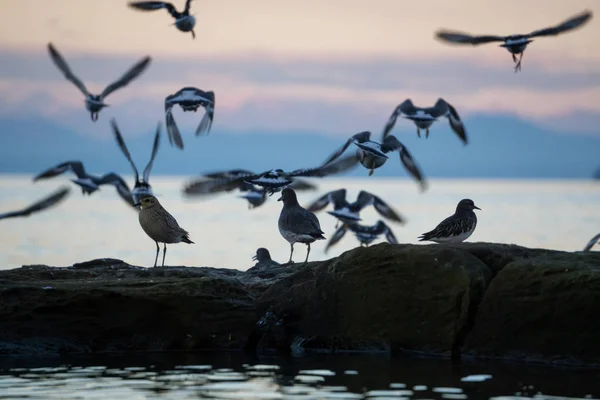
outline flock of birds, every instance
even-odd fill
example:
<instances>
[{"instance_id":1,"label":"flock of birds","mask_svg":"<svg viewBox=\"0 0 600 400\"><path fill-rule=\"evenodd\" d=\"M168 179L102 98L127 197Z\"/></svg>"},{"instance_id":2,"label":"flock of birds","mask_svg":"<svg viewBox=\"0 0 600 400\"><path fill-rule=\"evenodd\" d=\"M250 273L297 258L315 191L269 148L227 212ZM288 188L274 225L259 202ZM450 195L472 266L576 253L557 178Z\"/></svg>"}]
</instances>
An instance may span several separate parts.
<instances>
[{"instance_id":1,"label":"flock of birds","mask_svg":"<svg viewBox=\"0 0 600 400\"><path fill-rule=\"evenodd\" d=\"M399 117L413 121L419 138L423 129L427 138L431 127L439 118L446 118L451 129L466 146L468 143L467 131L455 107L440 97L432 107L419 107L408 98L395 107L384 127L380 141L372 140L370 131L363 131L350 137L319 166L288 171L273 169L261 172L237 169L207 173L185 186L183 191L186 196L202 196L238 190L247 201L250 209L261 206L274 193L281 192L279 199L283 204L278 222L279 233L290 245L290 257L288 263L292 263L295 242L307 245L306 263L310 253L310 245L316 241L326 239L315 214L331 204L334 210L327 212L338 220L336 230L326 246L325 251L340 241L348 231L353 232L361 245L367 246L383 234L389 243L398 243L391 229L381 218L373 225L361 224L360 211L371 204L382 218L395 223L405 223L400 214L374 194L362 190L353 202L348 202L346 188L325 193L306 208L298 203L296 191L316 189L315 185L302 178L324 177L345 172L360 164L369 171L370 176L387 162L390 153L398 152L401 164L419 185L421 191L427 190L427 181L409 150L391 133ZM159 148L161 132L161 122L157 126L149 161L141 175L133 161L116 121L112 119L110 123L117 144L132 167L135 182L132 190L120 175L112 172L99 176L89 174L81 161L65 161L33 177L34 181L56 177L68 171L76 175L72 182L80 187L83 195L90 195L105 185L112 185L123 200L138 212L139 222L143 230L156 244L155 267L160 253L159 243L163 243L163 267L165 261L167 244L182 243L192 244L189 234L161 204L154 194L149 181L151 169ZM516 72L520 70L524 51L534 37L555 36L582 26L591 18L592 12L586 11L557 25L526 34L503 36L483 35L477 36L455 31L442 30L435 33L438 39L448 43L477 45L497 41L512 54ZM195 132L196 136L209 134L214 119L215 95L213 91L206 91L186 85L176 92L165 97L165 124L170 144L182 150L184 146L181 133L173 116L173 107L179 105L184 112L204 110L204 114ZM102 109L108 106L104 101L108 95L128 85L145 71L151 62L151 56L144 57L98 95L90 93L85 85L71 70L65 59L53 44L48 43L49 56L61 73L85 95L85 108L90 112L91 120L96 122ZM480 210L471 199L462 199L456 207L455 213L444 220L432 230L421 235L418 240L445 243L462 242L472 235L477 224L475 209ZM194 39L196 19L190 12L191 0L187 0L183 11L179 12L171 3L158 1L138 1L128 3L131 8L143 11L167 10L175 20L174 25L181 31L191 33ZM63 200L71 190L66 186L23 210L0 214L0 219L27 215L49 208ZM259 247L254 258L261 265L281 265L272 260L267 249ZM589 250L600 238L600 233L589 242L584 251ZM342 157L351 144L355 146L355 152Z\"/></svg>"}]
</instances>

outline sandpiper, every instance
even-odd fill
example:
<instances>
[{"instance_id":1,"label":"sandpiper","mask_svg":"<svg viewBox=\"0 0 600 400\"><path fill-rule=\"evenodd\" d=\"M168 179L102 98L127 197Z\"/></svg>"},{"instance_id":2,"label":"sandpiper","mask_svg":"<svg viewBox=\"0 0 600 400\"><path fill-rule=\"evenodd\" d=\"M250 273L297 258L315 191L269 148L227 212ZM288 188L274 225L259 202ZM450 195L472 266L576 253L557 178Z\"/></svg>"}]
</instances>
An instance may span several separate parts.
<instances>
[{"instance_id":1,"label":"sandpiper","mask_svg":"<svg viewBox=\"0 0 600 400\"><path fill-rule=\"evenodd\" d=\"M360 243L361 247L363 246L367 247L369 245L380 236L384 234L388 243L397 244L397 240L390 227L381 220L378 220L376 224L371 226L359 224L355 222L350 224L344 224L338 228L326 246L325 251L326 253L329 249L329 248L339 242L344 236L348 230L353 232Z\"/></svg>"},{"instance_id":2,"label":"sandpiper","mask_svg":"<svg viewBox=\"0 0 600 400\"><path fill-rule=\"evenodd\" d=\"M192 0L187 0L185 4L185 8L183 12L178 12L174 6L170 2L152 1L144 1L130 2L129 6L136 9L144 11L152 11L165 8L174 19L175 17L175 25L181 32L191 32L193 39L195 39L195 34L194 29L196 21L195 17L189 13Z\"/></svg>"},{"instance_id":3,"label":"sandpiper","mask_svg":"<svg viewBox=\"0 0 600 400\"><path fill-rule=\"evenodd\" d=\"M292 257L293 255L294 244L298 242L303 243L307 245L307 253L305 261L307 263L310 252L310 244L317 240L322 240L327 239L323 236L324 232L321 230L319 221L315 214L303 208L298 202L296 194L294 190L290 188L286 188L281 191L281 196L277 201L283 201L283 206L279 217L278 224L279 231L283 238L289 242L291 247L290 258L288 263L293 263Z\"/></svg>"},{"instance_id":4,"label":"sandpiper","mask_svg":"<svg viewBox=\"0 0 600 400\"><path fill-rule=\"evenodd\" d=\"M369 177L373 174L375 169L379 168L384 165L388 158L387 153L394 151L399 151L400 159L405 168L420 184L421 191L426 190L427 184L425 179L418 166L408 150L395 136L384 133L382 143L375 142L370 139L371 131L364 131L354 135L347 140L345 144L329 157L324 164L326 165L332 162L344 153L344 152L352 143L358 147L356 151L356 156L361 164L369 170Z\"/></svg>"},{"instance_id":5,"label":"sandpiper","mask_svg":"<svg viewBox=\"0 0 600 400\"><path fill-rule=\"evenodd\" d=\"M110 105L104 103L104 99L110 94L116 90L125 86L142 73L147 67L151 60L149 56L145 57L128 70L127 72L116 81L107 86L100 95L91 94L83 83L71 70L65 60L52 44L48 43L48 48L51 58L59 70L64 74L65 78L71 82L86 96L85 103L86 109L90 112L92 121L97 121L99 112L104 108Z\"/></svg>"},{"instance_id":6,"label":"sandpiper","mask_svg":"<svg viewBox=\"0 0 600 400\"><path fill-rule=\"evenodd\" d=\"M152 196L141 197L141 202L135 205L141 207L138 217L140 225L144 231L156 244L156 255L154 265L156 267L160 250L159 243L163 243L163 254L162 267L164 264L167 244L173 244L182 242L190 244L195 243L190 240L188 232L179 226L175 218L165 209L162 206L156 197Z\"/></svg>"},{"instance_id":7,"label":"sandpiper","mask_svg":"<svg viewBox=\"0 0 600 400\"><path fill-rule=\"evenodd\" d=\"M396 107L389 118L384 128L384 136L387 136L394 126L398 117L402 116L414 122L417 128L417 135L421 138L421 129L426 129L426 139L429 135L429 130L432 124L440 117L447 117L451 128L466 146L468 142L466 132L459 115L454 107L443 99L439 98L433 107L418 107L413 104L411 99L407 99Z\"/></svg>"},{"instance_id":8,"label":"sandpiper","mask_svg":"<svg viewBox=\"0 0 600 400\"><path fill-rule=\"evenodd\" d=\"M589 241L583 250L585 252L590 251L593 246L597 243L600 243L600 233L599 233L591 239Z\"/></svg>"},{"instance_id":9,"label":"sandpiper","mask_svg":"<svg viewBox=\"0 0 600 400\"><path fill-rule=\"evenodd\" d=\"M457 243L462 242L472 235L477 225L477 218L474 209L481 210L471 199L462 199L457 205L455 213L451 216L445 219L432 230L423 234L419 237L419 241L432 241L438 243Z\"/></svg>"},{"instance_id":10,"label":"sandpiper","mask_svg":"<svg viewBox=\"0 0 600 400\"><path fill-rule=\"evenodd\" d=\"M263 268L276 267L282 265L272 259L269 251L265 248L258 248L255 255L251 259L258 262L253 266L256 268Z\"/></svg>"},{"instance_id":11,"label":"sandpiper","mask_svg":"<svg viewBox=\"0 0 600 400\"><path fill-rule=\"evenodd\" d=\"M58 204L66 198L70 191L70 187L63 187L49 195L29 206L23 209L4 213L0 213L0 220L5 219L17 217L25 217L29 216L33 213L39 212L50 208Z\"/></svg>"},{"instance_id":12,"label":"sandpiper","mask_svg":"<svg viewBox=\"0 0 600 400\"><path fill-rule=\"evenodd\" d=\"M142 196L153 195L153 191L149 182L149 177L155 157L159 148L161 124L159 122L156 130L150 159L144 169L142 177L140 177L138 170L130 154L118 127L115 119L110 120L114 135L121 150L129 162L134 172L135 178L135 184L131 193L132 195L134 204L140 202Z\"/></svg>"},{"instance_id":13,"label":"sandpiper","mask_svg":"<svg viewBox=\"0 0 600 400\"><path fill-rule=\"evenodd\" d=\"M532 42L531 38L547 36L555 36L573 30L582 26L589 21L592 16L592 12L587 10L579 14L564 21L557 25L537 30L527 34L517 34L505 36L487 35L474 36L470 34L462 32L446 30L440 30L436 33L436 37L441 40L449 43L462 45L466 44L475 45L483 44L493 42L505 42L499 46L503 47L511 53L513 61L515 65L514 69L515 73L521 70L521 63L524 52L528 44Z\"/></svg>"},{"instance_id":14,"label":"sandpiper","mask_svg":"<svg viewBox=\"0 0 600 400\"><path fill-rule=\"evenodd\" d=\"M170 143L176 145L180 150L184 147L181 135L172 113L172 108L177 104L186 112L191 111L196 112L199 107L204 107L205 113L195 132L196 136L210 133L211 128L214 117L215 99L214 92L210 91L206 92L193 87L184 87L175 93L170 95L165 98L165 113L167 130Z\"/></svg>"}]
</instances>

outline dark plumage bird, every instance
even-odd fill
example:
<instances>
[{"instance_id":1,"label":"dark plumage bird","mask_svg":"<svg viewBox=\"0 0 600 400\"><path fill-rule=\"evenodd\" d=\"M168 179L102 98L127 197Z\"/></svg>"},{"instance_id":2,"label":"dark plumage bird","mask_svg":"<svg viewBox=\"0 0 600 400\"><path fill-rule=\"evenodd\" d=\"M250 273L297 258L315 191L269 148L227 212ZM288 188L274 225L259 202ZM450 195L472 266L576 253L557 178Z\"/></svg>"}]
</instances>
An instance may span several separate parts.
<instances>
[{"instance_id":1,"label":"dark plumage bird","mask_svg":"<svg viewBox=\"0 0 600 400\"><path fill-rule=\"evenodd\" d=\"M421 129L426 129L426 137L429 137L429 130L431 126L438 118L443 117L447 118L451 128L454 132L462 141L466 145L468 141L465 128L456 109L450 104L440 97L433 107L418 107L413 104L411 99L407 99L396 107L389 118L384 128L383 133L384 137L392 130L399 116L409 119L414 122L417 128L417 134L420 138L420 133Z\"/></svg>"},{"instance_id":2,"label":"dark plumage bird","mask_svg":"<svg viewBox=\"0 0 600 400\"><path fill-rule=\"evenodd\" d=\"M50 208L58 204L66 198L70 191L69 187L64 187L54 192L48 196L23 209L4 213L0 213L0 220L5 219L19 217L25 217L29 216L33 213L36 213Z\"/></svg>"},{"instance_id":3,"label":"dark plumage bird","mask_svg":"<svg viewBox=\"0 0 600 400\"><path fill-rule=\"evenodd\" d=\"M122 76L116 81L107 86L100 95L91 94L83 83L71 70L65 60L52 44L48 43L48 50L52 60L57 67L64 75L67 80L71 82L86 96L85 103L86 108L91 114L92 121L97 121L99 112L104 108L110 105L104 103L104 99L113 92L127 85L144 71L152 59L148 56L142 59L132 67Z\"/></svg>"},{"instance_id":4,"label":"dark plumage bird","mask_svg":"<svg viewBox=\"0 0 600 400\"><path fill-rule=\"evenodd\" d=\"M384 165L388 158L387 153L394 151L399 151L400 160L406 169L419 183L423 192L427 187L426 181L418 166L408 150L396 137L385 132L382 136L382 143L375 142L370 139L371 131L364 131L354 135L347 140L345 144L329 157L324 164L331 163L343 154L348 147L352 144L357 145L356 156L361 164L369 170L369 177L373 174L375 169L379 168Z\"/></svg>"},{"instance_id":5,"label":"dark plumage bird","mask_svg":"<svg viewBox=\"0 0 600 400\"><path fill-rule=\"evenodd\" d=\"M307 209L312 212L317 212L323 209L332 202L334 210L327 213L335 217L344 224L351 224L361 220L360 215L360 211L371 204L379 214L388 219L400 223L405 223L404 219L386 203L379 197L363 190L359 192L356 201L349 203L346 198L346 189L339 189L327 193L322 196L309 205Z\"/></svg>"},{"instance_id":6,"label":"dark plumage bird","mask_svg":"<svg viewBox=\"0 0 600 400\"><path fill-rule=\"evenodd\" d=\"M378 220L376 224L371 226L366 225L362 225L358 223L344 224L336 230L334 234L326 246L325 251L326 253L329 249L329 248L339 242L344 236L348 230L353 232L360 243L361 247L369 245L380 236L384 235L389 244L398 244L397 240L390 227L381 220Z\"/></svg>"},{"instance_id":7,"label":"dark plumage bird","mask_svg":"<svg viewBox=\"0 0 600 400\"><path fill-rule=\"evenodd\" d=\"M511 53L515 66L515 73L521 70L521 63L524 52L528 44L532 42L531 38L547 36L555 36L573 30L582 26L589 21L592 16L592 12L587 10L579 14L564 21L557 25L537 30L527 34L515 34L506 36L484 35L475 36L462 32L446 30L440 30L436 33L436 37L441 40L449 43L461 45L478 45L493 42L505 42L499 46L503 47Z\"/></svg>"},{"instance_id":8,"label":"dark plumage bird","mask_svg":"<svg viewBox=\"0 0 600 400\"><path fill-rule=\"evenodd\" d=\"M593 246L597 243L600 243L600 233L599 233L591 239L590 240L587 244L583 250L585 252L590 251Z\"/></svg>"},{"instance_id":9,"label":"dark plumage bird","mask_svg":"<svg viewBox=\"0 0 600 400\"><path fill-rule=\"evenodd\" d=\"M482 210L470 199L462 199L457 205L455 213L441 222L436 228L419 236L419 241L431 241L439 243L457 243L462 242L472 235L477 225L477 218L474 209Z\"/></svg>"},{"instance_id":10,"label":"dark plumage bird","mask_svg":"<svg viewBox=\"0 0 600 400\"><path fill-rule=\"evenodd\" d=\"M271 259L270 252L265 248L258 248L255 255L251 258L258 262L253 267L263 268L276 267L282 265L277 262Z\"/></svg>"},{"instance_id":11,"label":"dark plumage bird","mask_svg":"<svg viewBox=\"0 0 600 400\"><path fill-rule=\"evenodd\" d=\"M176 8L170 2L154 1L142 1L130 2L129 6L138 10L145 11L155 11L163 8L167 10L172 17L175 18L175 25L181 32L191 32L193 39L195 39L195 34L194 29L196 21L195 17L189 13L192 0L186 0L184 12L178 12Z\"/></svg>"},{"instance_id":12,"label":"dark plumage bird","mask_svg":"<svg viewBox=\"0 0 600 400\"><path fill-rule=\"evenodd\" d=\"M192 111L196 112L199 107L205 108L205 113L194 134L197 136L209 133L211 128L214 117L215 99L214 92L210 91L206 92L193 87L184 87L177 92L166 97L164 106L165 112L167 132L171 145L175 144L180 150L184 147L181 135L174 118L172 112L173 107L178 104L184 112Z\"/></svg>"},{"instance_id":13,"label":"dark plumage bird","mask_svg":"<svg viewBox=\"0 0 600 400\"><path fill-rule=\"evenodd\" d=\"M149 180L149 176L152 168L153 162L156 156L159 147L160 137L160 131L161 125L159 121L155 135L150 159L143 172L143 175L140 177L139 173L120 132L115 119L111 119L111 123L112 129L118 144L121 150L129 162L134 172L136 182L131 193L132 195L134 204L139 203L142 197L150 195L154 195Z\"/></svg>"},{"instance_id":14,"label":"dark plumage bird","mask_svg":"<svg viewBox=\"0 0 600 400\"><path fill-rule=\"evenodd\" d=\"M307 245L307 253L305 261L307 263L310 252L310 244L317 240L322 240L327 239L323 236L324 232L321 230L319 221L315 214L303 208L298 202L296 194L294 190L290 188L286 188L281 191L281 196L277 201L283 201L283 205L278 222L279 231L283 238L289 242L291 247L290 259L287 263L293 263L292 257L295 243L303 243Z\"/></svg>"}]
</instances>

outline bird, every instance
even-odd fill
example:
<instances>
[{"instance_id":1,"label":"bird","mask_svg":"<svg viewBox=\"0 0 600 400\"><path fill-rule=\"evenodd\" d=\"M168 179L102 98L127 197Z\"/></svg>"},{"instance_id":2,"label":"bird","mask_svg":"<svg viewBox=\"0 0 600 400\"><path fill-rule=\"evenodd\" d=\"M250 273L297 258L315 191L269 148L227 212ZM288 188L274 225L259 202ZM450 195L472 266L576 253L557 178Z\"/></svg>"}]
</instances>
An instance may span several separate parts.
<instances>
[{"instance_id":1,"label":"bird","mask_svg":"<svg viewBox=\"0 0 600 400\"><path fill-rule=\"evenodd\" d=\"M533 42L532 38L547 36L555 36L573 30L582 26L589 21L592 16L592 11L586 10L562 22L557 25L537 30L527 34L515 34L506 36L488 35L479 35L475 36L464 32L443 29L439 30L435 33L436 38L447 43L462 45L478 45L493 42L505 42L499 46L504 48L511 53L514 64L515 62L514 71L515 73L521 70L521 64L524 52L529 43Z\"/></svg>"},{"instance_id":2,"label":"bird","mask_svg":"<svg viewBox=\"0 0 600 400\"><path fill-rule=\"evenodd\" d=\"M403 218L379 197L369 192L362 190L359 193L356 201L349 203L346 198L346 189L342 188L324 194L308 206L306 209L312 212L317 212L323 209L332 202L334 210L327 212L338 219L338 223L351 224L361 220L360 215L361 210L370 205L373 205L376 211L382 216L394 222L403 223L405 222Z\"/></svg>"},{"instance_id":3,"label":"bird","mask_svg":"<svg viewBox=\"0 0 600 400\"><path fill-rule=\"evenodd\" d=\"M205 113L194 134L197 136L209 133L211 128L214 117L215 100L215 96L213 91L206 92L193 87L184 87L175 93L167 96L164 103L167 132L171 145L175 144L179 149L183 149L184 147L181 135L172 113L172 108L177 104L182 108L184 112L191 111L196 112L199 107L205 108Z\"/></svg>"},{"instance_id":4,"label":"bird","mask_svg":"<svg viewBox=\"0 0 600 400\"><path fill-rule=\"evenodd\" d=\"M600 242L600 233L599 233L591 239L589 241L583 250L585 252L590 251L591 249L595 244Z\"/></svg>"},{"instance_id":5,"label":"bird","mask_svg":"<svg viewBox=\"0 0 600 400\"><path fill-rule=\"evenodd\" d=\"M150 173L159 147L161 126L160 122L158 123L155 135L150 159L144 169L142 177L140 177L138 170L130 154L118 127L115 119L113 117L111 124L114 135L121 150L129 162L134 172L135 180L134 188L131 193L133 198L134 203L139 203L142 196L153 195L152 187L149 182Z\"/></svg>"},{"instance_id":6,"label":"bird","mask_svg":"<svg viewBox=\"0 0 600 400\"><path fill-rule=\"evenodd\" d=\"M34 213L48 209L58 204L66 198L70 191L70 187L62 187L57 190L49 195L25 208L20 210L2 213L0 213L0 220L5 219L19 217L27 217Z\"/></svg>"},{"instance_id":7,"label":"bird","mask_svg":"<svg viewBox=\"0 0 600 400\"><path fill-rule=\"evenodd\" d=\"M371 131L362 131L350 137L345 144L330 156L324 163L326 165L332 162L342 155L347 148L352 144L357 145L356 156L361 164L369 170L369 177L373 174L375 169L379 168L384 165L388 158L387 153L394 151L398 151L402 163L407 171L418 181L421 191L425 191L427 187L427 183L416 162L408 150L396 137L385 132L382 136L382 143L375 142L370 139Z\"/></svg>"},{"instance_id":8,"label":"bird","mask_svg":"<svg viewBox=\"0 0 600 400\"><path fill-rule=\"evenodd\" d=\"M253 267L263 268L274 267L282 265L271 259L270 252L265 248L257 248L256 254L251 259L258 262Z\"/></svg>"},{"instance_id":9,"label":"bird","mask_svg":"<svg viewBox=\"0 0 600 400\"><path fill-rule=\"evenodd\" d=\"M384 128L384 137L393 129L398 117L402 116L413 121L417 128L417 135L421 138L421 129L426 129L426 138L428 138L430 126L441 117L447 117L451 128L466 146L468 142L465 128L456 109L442 98L439 98L433 107L418 107L413 104L411 99L406 99L394 109Z\"/></svg>"},{"instance_id":10,"label":"bird","mask_svg":"<svg viewBox=\"0 0 600 400\"><path fill-rule=\"evenodd\" d=\"M138 215L139 223L144 231L156 244L156 255L154 265L156 267L160 250L159 243L163 243L163 255L162 266L164 266L167 244L173 244L182 242L190 244L195 244L190 240L188 232L179 226L176 220L160 203L157 198L151 195L148 195L141 198L140 203L135 205L141 207Z\"/></svg>"},{"instance_id":11,"label":"bird","mask_svg":"<svg viewBox=\"0 0 600 400\"><path fill-rule=\"evenodd\" d=\"M193 39L195 39L195 34L194 29L196 21L195 17L189 13L192 0L186 0L184 12L178 12L174 6L170 2L154 1L144 1L130 2L129 6L136 9L144 11L154 11L160 9L165 8L174 19L175 17L175 25L181 32L191 32Z\"/></svg>"},{"instance_id":12,"label":"bird","mask_svg":"<svg viewBox=\"0 0 600 400\"><path fill-rule=\"evenodd\" d=\"M134 79L140 75L147 67L151 60L149 56L144 57L116 81L107 86L100 95L91 94L81 80L73 73L64 59L52 43L48 43L48 48L51 58L57 67L64 75L67 80L71 82L86 96L85 103L86 109L90 112L92 121L97 121L99 112L105 107L110 106L104 102L104 99L113 92L129 84Z\"/></svg>"},{"instance_id":13,"label":"bird","mask_svg":"<svg viewBox=\"0 0 600 400\"><path fill-rule=\"evenodd\" d=\"M295 190L290 188L286 188L281 191L281 197L277 200L283 202L283 206L279 217L278 224L279 231L283 238L289 242L291 247L290 257L288 264L294 263L292 259L294 247L294 243L303 243L307 245L307 253L305 261L307 263L310 252L310 244L317 240L325 240L324 233L321 229L319 221L315 214L303 208L298 202Z\"/></svg>"},{"instance_id":14,"label":"bird","mask_svg":"<svg viewBox=\"0 0 600 400\"><path fill-rule=\"evenodd\" d=\"M462 199L457 205L455 213L451 216L445 219L432 230L419 236L419 241L432 241L438 243L457 243L462 242L472 235L477 225L477 217L473 209L482 210L474 204L473 200L469 199Z\"/></svg>"},{"instance_id":15,"label":"bird","mask_svg":"<svg viewBox=\"0 0 600 400\"><path fill-rule=\"evenodd\" d=\"M393 244L398 244L397 240L390 227L381 220L378 220L373 226L366 225L362 225L356 222L348 224L344 224L337 229L325 248L326 253L329 249L329 248L339 242L344 236L348 230L352 231L360 243L360 247L365 246L366 247L381 235L385 235L387 242Z\"/></svg>"}]
</instances>

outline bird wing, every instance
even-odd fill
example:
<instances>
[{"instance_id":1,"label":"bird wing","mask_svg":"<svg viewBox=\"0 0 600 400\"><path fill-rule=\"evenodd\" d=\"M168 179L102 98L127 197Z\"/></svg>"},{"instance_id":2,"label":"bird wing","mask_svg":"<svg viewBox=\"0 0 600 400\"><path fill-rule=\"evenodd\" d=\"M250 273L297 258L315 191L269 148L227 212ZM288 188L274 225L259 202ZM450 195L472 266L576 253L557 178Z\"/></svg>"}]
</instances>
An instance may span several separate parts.
<instances>
[{"instance_id":1,"label":"bird wing","mask_svg":"<svg viewBox=\"0 0 600 400\"><path fill-rule=\"evenodd\" d=\"M248 174L244 175L239 175L234 178L222 178L210 179L202 178L188 183L184 188L184 194L189 196L213 194L225 191L231 191L243 185L245 181L253 180L258 178L263 174Z\"/></svg>"},{"instance_id":2,"label":"bird wing","mask_svg":"<svg viewBox=\"0 0 600 400\"><path fill-rule=\"evenodd\" d=\"M110 122L116 139L119 146L123 153L126 157L132 167L134 171L136 183L139 181L139 174L137 169L133 161L121 134L119 130L115 119L113 118Z\"/></svg>"},{"instance_id":3,"label":"bird wing","mask_svg":"<svg viewBox=\"0 0 600 400\"><path fill-rule=\"evenodd\" d=\"M555 26L549 27L534 31L527 35L525 35L529 38L543 36L555 36L580 27L587 23L592 16L592 11L586 10L581 13L574 16L566 20Z\"/></svg>"},{"instance_id":4,"label":"bird wing","mask_svg":"<svg viewBox=\"0 0 600 400\"><path fill-rule=\"evenodd\" d=\"M191 6L191 1L193 0L187 0L185 6L184 13L187 14L188 14Z\"/></svg>"},{"instance_id":5,"label":"bird wing","mask_svg":"<svg viewBox=\"0 0 600 400\"><path fill-rule=\"evenodd\" d=\"M111 172L104 175L96 182L97 185L110 184L116 187L117 192L121 198L133 207L135 207L135 203L130 189L124 179L120 175Z\"/></svg>"},{"instance_id":6,"label":"bird wing","mask_svg":"<svg viewBox=\"0 0 600 400\"><path fill-rule=\"evenodd\" d=\"M64 74L65 78L74 84L85 96L89 96L89 92L81 80L76 76L72 72L65 60L53 45L52 43L48 43L48 48L50 55L53 61L59 70Z\"/></svg>"},{"instance_id":7,"label":"bird wing","mask_svg":"<svg viewBox=\"0 0 600 400\"><path fill-rule=\"evenodd\" d=\"M305 180L301 179L295 179L288 187L293 189L297 191L302 190L316 190L317 186L314 184Z\"/></svg>"},{"instance_id":8,"label":"bird wing","mask_svg":"<svg viewBox=\"0 0 600 400\"><path fill-rule=\"evenodd\" d=\"M386 137L393 128L394 127L398 117L402 114L409 115L414 114L417 110L410 99L406 99L406 100L397 106L392 113L388 119L384 128L382 136L382 141Z\"/></svg>"},{"instance_id":9,"label":"bird wing","mask_svg":"<svg viewBox=\"0 0 600 400\"><path fill-rule=\"evenodd\" d=\"M177 18L179 15L175 8L171 3L158 1L140 1L136 2L129 2L129 6L136 9L146 11L152 11L164 8L167 10L172 17Z\"/></svg>"},{"instance_id":10,"label":"bird wing","mask_svg":"<svg viewBox=\"0 0 600 400\"><path fill-rule=\"evenodd\" d=\"M143 177L145 182L149 182L149 177L153 164L156 155L159 147L160 139L160 135L161 123L159 122L156 130L151 156L149 161L143 172Z\"/></svg>"},{"instance_id":11,"label":"bird wing","mask_svg":"<svg viewBox=\"0 0 600 400\"><path fill-rule=\"evenodd\" d=\"M254 172L248 170L238 169L233 169L231 170L221 171L217 171L204 174L203 173L203 177L215 179L224 178L236 178L241 176L254 175Z\"/></svg>"},{"instance_id":12,"label":"bird wing","mask_svg":"<svg viewBox=\"0 0 600 400\"><path fill-rule=\"evenodd\" d=\"M54 192L48 196L21 210L0 214L0 219L5 219L15 217L28 216L32 213L42 211L58 204L68 195L70 191L70 187L63 187Z\"/></svg>"},{"instance_id":13,"label":"bird wing","mask_svg":"<svg viewBox=\"0 0 600 400\"><path fill-rule=\"evenodd\" d=\"M205 113L194 134L197 136L204 134L208 134L211 128L214 115L214 105L209 105L205 107Z\"/></svg>"},{"instance_id":14,"label":"bird wing","mask_svg":"<svg viewBox=\"0 0 600 400\"><path fill-rule=\"evenodd\" d=\"M346 233L348 229L347 225L343 224L341 227L336 230L331 238L327 243L325 248L324 250L326 254L329 249L329 248L337 243L343 238Z\"/></svg>"},{"instance_id":15,"label":"bird wing","mask_svg":"<svg viewBox=\"0 0 600 400\"><path fill-rule=\"evenodd\" d=\"M472 222L466 219L461 218L457 218L453 215L445 219L432 230L423 234L419 237L419 241L428 240L432 238L442 237L457 236L461 234L469 231L472 227Z\"/></svg>"},{"instance_id":16,"label":"bird wing","mask_svg":"<svg viewBox=\"0 0 600 400\"><path fill-rule=\"evenodd\" d=\"M173 146L173 142L179 149L183 149L184 147L181 135L174 118L170 109L166 114L166 125L169 141Z\"/></svg>"},{"instance_id":17,"label":"bird wing","mask_svg":"<svg viewBox=\"0 0 600 400\"><path fill-rule=\"evenodd\" d=\"M323 177L329 175L337 174L351 169L357 165L359 161L357 156L354 154L343 158L329 163L324 164L316 168L303 169L299 169L286 174L292 177L302 176L305 177L313 176L314 177Z\"/></svg>"},{"instance_id":18,"label":"bird wing","mask_svg":"<svg viewBox=\"0 0 600 400\"><path fill-rule=\"evenodd\" d=\"M346 189L340 189L332 191L326 193L310 204L307 210L313 212L317 212L325 208L330 202L334 204L334 209L338 207L335 206L340 205L341 207L346 200Z\"/></svg>"},{"instance_id":19,"label":"bird wing","mask_svg":"<svg viewBox=\"0 0 600 400\"><path fill-rule=\"evenodd\" d=\"M372 204L378 213L384 217L397 222L401 223L405 222L403 218L386 203L382 199L377 196L370 193L366 191L360 191L356 203L360 210L366 206Z\"/></svg>"},{"instance_id":20,"label":"bird wing","mask_svg":"<svg viewBox=\"0 0 600 400\"><path fill-rule=\"evenodd\" d=\"M398 244L398 241L390 227L382 221L380 221L380 222L383 227L383 232L385 235L387 241L391 244Z\"/></svg>"},{"instance_id":21,"label":"bird wing","mask_svg":"<svg viewBox=\"0 0 600 400\"><path fill-rule=\"evenodd\" d=\"M351 144L356 141L357 142L362 143L370 140L370 131L364 131L356 134L351 137L346 141L344 145L334 152L322 165L326 165L332 162L343 154L350 145Z\"/></svg>"},{"instance_id":22,"label":"bird wing","mask_svg":"<svg viewBox=\"0 0 600 400\"><path fill-rule=\"evenodd\" d=\"M599 233L590 240L587 244L583 250L585 252L590 250L600 239L600 233Z\"/></svg>"},{"instance_id":23,"label":"bird wing","mask_svg":"<svg viewBox=\"0 0 600 400\"><path fill-rule=\"evenodd\" d=\"M123 75L116 81L107 86L99 97L104 98L114 91L125 86L143 72L151 61L151 57L145 57L133 66Z\"/></svg>"},{"instance_id":24,"label":"bird wing","mask_svg":"<svg viewBox=\"0 0 600 400\"><path fill-rule=\"evenodd\" d=\"M406 170L420 183L421 189L423 192L426 189L427 185L424 177L418 166L408 150L395 136L389 135L384 141L382 145L382 151L386 152L399 150L400 155L400 159Z\"/></svg>"},{"instance_id":25,"label":"bird wing","mask_svg":"<svg viewBox=\"0 0 600 400\"><path fill-rule=\"evenodd\" d=\"M79 179L83 179L89 177L86 173L82 163L79 161L68 161L57 165L39 174L33 178L33 181L54 177L63 173L69 170L75 173L75 174Z\"/></svg>"},{"instance_id":26,"label":"bird wing","mask_svg":"<svg viewBox=\"0 0 600 400\"><path fill-rule=\"evenodd\" d=\"M282 213L282 218L288 222L287 224L293 232L315 236L323 235L318 219L315 214L299 206L287 209L287 213Z\"/></svg>"},{"instance_id":27,"label":"bird wing","mask_svg":"<svg viewBox=\"0 0 600 400\"><path fill-rule=\"evenodd\" d=\"M456 44L467 44L476 45L488 43L493 42L504 41L506 38L502 36L488 35L484 35L474 36L467 33L456 31L445 30L441 30L436 33L436 37L441 40L449 43Z\"/></svg>"},{"instance_id":28,"label":"bird wing","mask_svg":"<svg viewBox=\"0 0 600 400\"><path fill-rule=\"evenodd\" d=\"M469 143L468 142L466 130L459 115L457 111L451 104L446 102L442 99L446 104L448 112L446 115L449 121L451 128L458 137L462 140L465 145Z\"/></svg>"}]
</instances>

